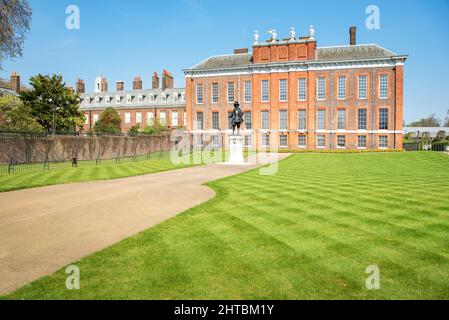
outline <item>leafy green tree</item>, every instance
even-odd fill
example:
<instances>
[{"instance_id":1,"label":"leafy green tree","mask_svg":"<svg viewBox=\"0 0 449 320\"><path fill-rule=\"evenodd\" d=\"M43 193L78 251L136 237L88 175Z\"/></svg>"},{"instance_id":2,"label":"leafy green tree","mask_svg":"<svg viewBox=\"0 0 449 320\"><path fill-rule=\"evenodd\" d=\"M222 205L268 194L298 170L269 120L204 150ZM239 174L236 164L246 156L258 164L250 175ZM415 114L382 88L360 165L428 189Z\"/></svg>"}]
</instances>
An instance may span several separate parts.
<instances>
[{"instance_id":1,"label":"leafy green tree","mask_svg":"<svg viewBox=\"0 0 449 320\"><path fill-rule=\"evenodd\" d=\"M437 118L436 117L434 113L427 118L420 119L419 121L416 121L409 124L408 127L440 127L441 125L441 121Z\"/></svg>"},{"instance_id":2,"label":"leafy green tree","mask_svg":"<svg viewBox=\"0 0 449 320\"><path fill-rule=\"evenodd\" d=\"M94 126L94 132L98 134L117 134L121 133L121 120L120 116L116 110L112 107L108 107L101 115L99 120Z\"/></svg>"},{"instance_id":3,"label":"leafy green tree","mask_svg":"<svg viewBox=\"0 0 449 320\"><path fill-rule=\"evenodd\" d=\"M30 108L33 115L37 120L48 132L57 131L75 131L77 127L82 127L85 121L85 117L79 108L79 97L68 88L60 75L43 75L39 74L30 79L30 84L33 89L28 91L21 91L20 96L25 106Z\"/></svg>"},{"instance_id":4,"label":"leafy green tree","mask_svg":"<svg viewBox=\"0 0 449 320\"><path fill-rule=\"evenodd\" d=\"M23 104L19 98L9 95L5 95L7 96L0 97L0 129L7 130L30 132L44 132L45 130L37 121L32 115L31 109Z\"/></svg>"},{"instance_id":5,"label":"leafy green tree","mask_svg":"<svg viewBox=\"0 0 449 320\"><path fill-rule=\"evenodd\" d=\"M27 0L2 0L0 3L0 70L1 68L1 62L6 59L13 59L22 56L22 51L26 33L30 30L32 11Z\"/></svg>"},{"instance_id":6,"label":"leafy green tree","mask_svg":"<svg viewBox=\"0 0 449 320\"><path fill-rule=\"evenodd\" d=\"M139 133L140 129L140 126L139 125L135 125L131 127L128 132L128 135L132 137L136 137Z\"/></svg>"},{"instance_id":7,"label":"leafy green tree","mask_svg":"<svg viewBox=\"0 0 449 320\"><path fill-rule=\"evenodd\" d=\"M163 125L158 122L151 126L146 126L141 132L142 134L147 135L159 135L168 131L169 130L168 127Z\"/></svg>"}]
</instances>

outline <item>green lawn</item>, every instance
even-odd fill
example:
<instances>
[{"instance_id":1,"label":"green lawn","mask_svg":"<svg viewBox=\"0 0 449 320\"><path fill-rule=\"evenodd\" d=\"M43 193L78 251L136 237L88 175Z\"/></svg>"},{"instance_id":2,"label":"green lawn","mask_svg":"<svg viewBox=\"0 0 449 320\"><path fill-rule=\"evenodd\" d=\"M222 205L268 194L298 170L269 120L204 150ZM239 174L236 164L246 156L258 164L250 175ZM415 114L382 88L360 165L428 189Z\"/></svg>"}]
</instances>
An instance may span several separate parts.
<instances>
[{"instance_id":1,"label":"green lawn","mask_svg":"<svg viewBox=\"0 0 449 320\"><path fill-rule=\"evenodd\" d=\"M76 263L81 269L81 291L69 291L65 289L65 269L24 287L6 298L17 299L238 299L449 299L449 156L429 152L384 154L310 154L294 155L280 163L279 172L273 176L260 176L258 169L208 184L217 191L217 197L166 222L84 259ZM365 289L365 269L370 265L378 265L381 273L381 290Z\"/></svg>"},{"instance_id":2,"label":"green lawn","mask_svg":"<svg viewBox=\"0 0 449 320\"><path fill-rule=\"evenodd\" d=\"M118 164L115 159L103 160L97 166L95 161L80 161L77 168L72 168L70 162L58 163L50 163L50 170L44 171L42 163L37 171L36 169L37 165L32 165L31 172L27 172L11 174L0 174L0 192L10 191L28 188L38 187L50 185L101 180L116 179L177 169L188 167L194 165L187 162L183 164L177 165L172 163L169 151L162 154L156 153L151 155L149 161L146 156L141 156L136 158L137 162L132 162L131 158L123 159ZM3 172L8 172L4 169ZM192 156L188 155L186 158Z\"/></svg>"}]
</instances>

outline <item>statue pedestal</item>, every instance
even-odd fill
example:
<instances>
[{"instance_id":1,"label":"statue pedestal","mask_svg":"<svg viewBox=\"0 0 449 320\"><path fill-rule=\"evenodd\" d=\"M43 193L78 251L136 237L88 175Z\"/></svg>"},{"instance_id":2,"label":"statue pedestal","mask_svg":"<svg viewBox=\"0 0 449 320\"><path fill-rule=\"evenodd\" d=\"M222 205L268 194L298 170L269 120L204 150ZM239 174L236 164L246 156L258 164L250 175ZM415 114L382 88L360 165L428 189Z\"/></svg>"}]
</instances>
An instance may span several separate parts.
<instances>
[{"instance_id":1,"label":"statue pedestal","mask_svg":"<svg viewBox=\"0 0 449 320\"><path fill-rule=\"evenodd\" d=\"M230 147L230 156L229 161L225 164L234 165L245 165L244 156L243 150L244 150L244 136L232 135L229 137Z\"/></svg>"}]
</instances>

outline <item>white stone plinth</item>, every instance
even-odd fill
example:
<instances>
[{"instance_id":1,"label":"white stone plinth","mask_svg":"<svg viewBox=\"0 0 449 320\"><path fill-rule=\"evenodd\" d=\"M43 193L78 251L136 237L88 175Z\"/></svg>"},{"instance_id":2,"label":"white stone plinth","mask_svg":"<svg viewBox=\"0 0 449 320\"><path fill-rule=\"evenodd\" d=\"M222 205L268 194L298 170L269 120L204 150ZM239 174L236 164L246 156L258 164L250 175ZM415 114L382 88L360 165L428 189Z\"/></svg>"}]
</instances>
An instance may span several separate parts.
<instances>
[{"instance_id":1,"label":"white stone plinth","mask_svg":"<svg viewBox=\"0 0 449 320\"><path fill-rule=\"evenodd\" d=\"M244 140L243 136L241 136L233 135L229 137L230 147L230 156L229 160L227 164L234 165L244 165L246 164L244 160Z\"/></svg>"}]
</instances>

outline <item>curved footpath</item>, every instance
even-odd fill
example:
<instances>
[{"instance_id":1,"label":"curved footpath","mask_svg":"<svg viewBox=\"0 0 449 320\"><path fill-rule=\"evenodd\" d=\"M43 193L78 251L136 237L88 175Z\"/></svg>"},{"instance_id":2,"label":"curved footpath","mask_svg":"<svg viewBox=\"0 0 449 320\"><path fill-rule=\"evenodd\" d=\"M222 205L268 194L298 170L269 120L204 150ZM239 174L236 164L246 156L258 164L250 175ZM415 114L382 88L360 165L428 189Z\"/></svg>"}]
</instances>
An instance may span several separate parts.
<instances>
[{"instance_id":1,"label":"curved footpath","mask_svg":"<svg viewBox=\"0 0 449 320\"><path fill-rule=\"evenodd\" d=\"M201 185L207 182L240 173L257 167L260 165L232 166L213 164L122 179L51 186L10 192L0 193L0 295L11 292L27 283L54 272L62 267L147 229L214 197L214 192L209 188ZM285 158L289 154L279 154L279 159Z\"/></svg>"}]
</instances>

